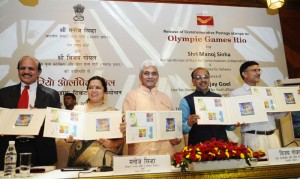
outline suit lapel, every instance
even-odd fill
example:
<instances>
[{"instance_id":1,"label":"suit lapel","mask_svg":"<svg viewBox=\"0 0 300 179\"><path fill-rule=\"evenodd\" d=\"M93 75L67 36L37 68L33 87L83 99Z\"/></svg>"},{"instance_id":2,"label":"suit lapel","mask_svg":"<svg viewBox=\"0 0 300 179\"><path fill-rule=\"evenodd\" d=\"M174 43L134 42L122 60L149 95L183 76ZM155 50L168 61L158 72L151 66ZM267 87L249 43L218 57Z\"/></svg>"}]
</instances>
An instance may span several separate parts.
<instances>
[{"instance_id":1,"label":"suit lapel","mask_svg":"<svg viewBox=\"0 0 300 179\"><path fill-rule=\"evenodd\" d=\"M10 94L12 101L15 107L17 108L19 99L20 98L21 84L20 82L17 86L16 84L12 89L11 93Z\"/></svg>"},{"instance_id":2,"label":"suit lapel","mask_svg":"<svg viewBox=\"0 0 300 179\"><path fill-rule=\"evenodd\" d=\"M36 94L35 107L39 107L40 108L45 106L44 102L45 104L46 93L43 89L42 85L38 84L37 90Z\"/></svg>"}]
</instances>

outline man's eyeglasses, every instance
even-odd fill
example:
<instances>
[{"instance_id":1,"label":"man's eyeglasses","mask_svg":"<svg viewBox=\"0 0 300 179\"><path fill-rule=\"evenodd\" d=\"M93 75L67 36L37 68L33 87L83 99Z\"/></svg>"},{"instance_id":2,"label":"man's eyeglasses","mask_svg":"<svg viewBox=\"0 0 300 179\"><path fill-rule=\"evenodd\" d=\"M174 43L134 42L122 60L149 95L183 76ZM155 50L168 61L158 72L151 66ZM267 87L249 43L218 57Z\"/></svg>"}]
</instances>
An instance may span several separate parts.
<instances>
[{"instance_id":1,"label":"man's eyeglasses","mask_svg":"<svg viewBox=\"0 0 300 179\"><path fill-rule=\"evenodd\" d=\"M253 69L251 70L245 70L245 72L251 71L253 73L262 72L262 69Z\"/></svg>"},{"instance_id":2,"label":"man's eyeglasses","mask_svg":"<svg viewBox=\"0 0 300 179\"><path fill-rule=\"evenodd\" d=\"M197 80L202 79L208 79L211 77L209 75L203 74L202 75L198 75L193 78Z\"/></svg>"},{"instance_id":3,"label":"man's eyeglasses","mask_svg":"<svg viewBox=\"0 0 300 179\"><path fill-rule=\"evenodd\" d=\"M148 76L146 77L150 76L150 74L153 76L157 76L159 74L156 72L150 72L147 71L143 72L143 75Z\"/></svg>"}]
</instances>

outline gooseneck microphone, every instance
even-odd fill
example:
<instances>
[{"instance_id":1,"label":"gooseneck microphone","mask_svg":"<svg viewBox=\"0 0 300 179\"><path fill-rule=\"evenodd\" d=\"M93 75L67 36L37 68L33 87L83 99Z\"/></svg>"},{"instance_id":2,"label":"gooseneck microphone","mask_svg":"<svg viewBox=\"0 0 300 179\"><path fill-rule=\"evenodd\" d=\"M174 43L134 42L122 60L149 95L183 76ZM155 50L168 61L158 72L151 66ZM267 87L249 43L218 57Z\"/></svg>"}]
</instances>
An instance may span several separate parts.
<instances>
[{"instance_id":1,"label":"gooseneck microphone","mask_svg":"<svg viewBox=\"0 0 300 179\"><path fill-rule=\"evenodd\" d=\"M111 166L106 166L106 152L110 152L116 155L120 155L114 152L109 150L105 150L103 157L102 164L102 166L98 167L98 170L102 171L100 172L113 171L113 167Z\"/></svg>"}]
</instances>

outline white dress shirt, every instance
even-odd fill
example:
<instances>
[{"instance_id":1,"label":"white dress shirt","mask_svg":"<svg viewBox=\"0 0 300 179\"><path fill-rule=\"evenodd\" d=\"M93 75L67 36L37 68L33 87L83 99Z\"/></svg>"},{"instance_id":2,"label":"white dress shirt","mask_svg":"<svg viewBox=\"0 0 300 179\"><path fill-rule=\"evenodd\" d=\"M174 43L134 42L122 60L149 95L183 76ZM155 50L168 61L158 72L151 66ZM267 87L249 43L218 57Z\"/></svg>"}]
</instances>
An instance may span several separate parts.
<instances>
[{"instance_id":1,"label":"white dress shirt","mask_svg":"<svg viewBox=\"0 0 300 179\"><path fill-rule=\"evenodd\" d=\"M30 86L28 90L29 98L28 108L30 108L30 104L33 108L35 103L36 98L37 86L37 80L35 83L28 85ZM22 95L22 92L25 87L26 86L28 86L25 83L21 82L21 88L20 92Z\"/></svg>"}]
</instances>

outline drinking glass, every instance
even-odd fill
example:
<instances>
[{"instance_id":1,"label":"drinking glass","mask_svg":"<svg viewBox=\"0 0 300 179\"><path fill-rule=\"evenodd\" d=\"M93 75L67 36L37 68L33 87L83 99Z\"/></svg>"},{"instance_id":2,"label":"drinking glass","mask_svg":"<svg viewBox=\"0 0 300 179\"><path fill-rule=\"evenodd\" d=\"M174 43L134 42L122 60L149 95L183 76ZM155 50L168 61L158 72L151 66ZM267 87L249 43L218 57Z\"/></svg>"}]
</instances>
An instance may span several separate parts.
<instances>
[{"instance_id":1,"label":"drinking glass","mask_svg":"<svg viewBox=\"0 0 300 179\"><path fill-rule=\"evenodd\" d=\"M20 153L20 165L19 176L22 177L29 177L30 175L31 159L31 153Z\"/></svg>"}]
</instances>

